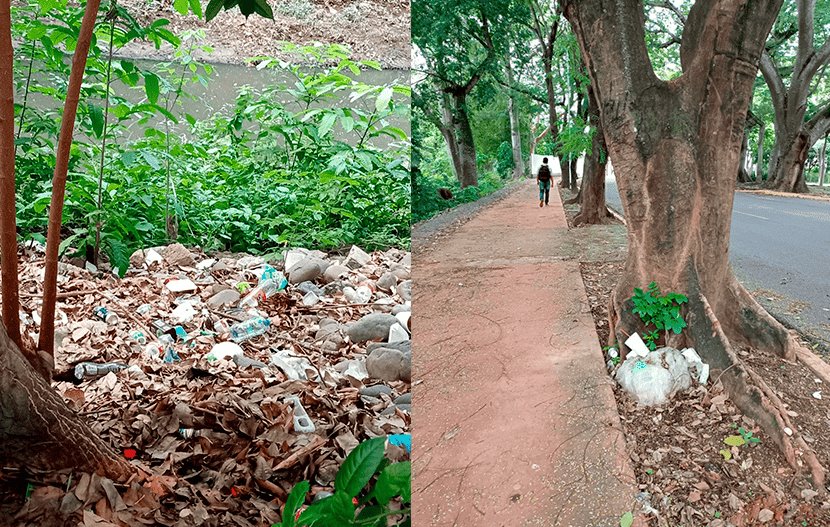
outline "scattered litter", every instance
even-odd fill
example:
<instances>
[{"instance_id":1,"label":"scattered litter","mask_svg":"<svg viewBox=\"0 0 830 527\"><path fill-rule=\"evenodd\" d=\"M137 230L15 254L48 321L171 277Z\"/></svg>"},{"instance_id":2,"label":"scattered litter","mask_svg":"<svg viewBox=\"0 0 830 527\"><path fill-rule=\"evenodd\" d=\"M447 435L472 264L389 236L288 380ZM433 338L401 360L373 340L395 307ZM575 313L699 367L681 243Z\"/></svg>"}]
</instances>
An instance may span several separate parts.
<instances>
[{"instance_id":1,"label":"scattered litter","mask_svg":"<svg viewBox=\"0 0 830 527\"><path fill-rule=\"evenodd\" d=\"M647 406L662 404L675 394L690 388L691 384L691 377L687 360L680 351L672 348L664 347L649 353L643 358L632 352L621 365L616 374L616 378L621 387L629 393L641 404Z\"/></svg>"},{"instance_id":2,"label":"scattered litter","mask_svg":"<svg viewBox=\"0 0 830 527\"><path fill-rule=\"evenodd\" d=\"M292 356L288 351L280 350L272 354L270 363L281 370L290 380L308 380L307 370L313 370L311 363L305 358Z\"/></svg>"},{"instance_id":3,"label":"scattered litter","mask_svg":"<svg viewBox=\"0 0 830 527\"><path fill-rule=\"evenodd\" d=\"M175 293L190 292L195 292L197 288L196 284L191 280L187 278L181 279L173 279L167 282L165 285L168 290Z\"/></svg>"},{"instance_id":4,"label":"scattered litter","mask_svg":"<svg viewBox=\"0 0 830 527\"><path fill-rule=\"evenodd\" d=\"M272 323L269 319L262 317L257 317L250 320L236 324L230 327L230 333L232 340L238 343L243 342L252 338L265 334Z\"/></svg>"},{"instance_id":5,"label":"scattered litter","mask_svg":"<svg viewBox=\"0 0 830 527\"><path fill-rule=\"evenodd\" d=\"M411 453L411 434L394 434L387 437L387 442L395 446L399 446L405 448L408 453Z\"/></svg>"},{"instance_id":6,"label":"scattered litter","mask_svg":"<svg viewBox=\"0 0 830 527\"><path fill-rule=\"evenodd\" d=\"M635 332L625 341L626 346L628 346L631 351L631 354L641 357L645 357L649 354L650 350L643 341L639 334Z\"/></svg>"},{"instance_id":7,"label":"scattered litter","mask_svg":"<svg viewBox=\"0 0 830 527\"><path fill-rule=\"evenodd\" d=\"M822 398L822 394L820 390L812 393L812 397L816 399L821 400Z\"/></svg>"},{"instance_id":8,"label":"scattered litter","mask_svg":"<svg viewBox=\"0 0 830 527\"><path fill-rule=\"evenodd\" d=\"M74 373L76 379L81 380L104 376L111 372L116 372L127 369L129 366L125 364L117 363L108 363L100 364L89 362L83 362L75 366Z\"/></svg>"},{"instance_id":9,"label":"scattered litter","mask_svg":"<svg viewBox=\"0 0 830 527\"><path fill-rule=\"evenodd\" d=\"M289 396L286 400L292 403L294 408L293 413L293 420L294 430L299 433L311 433L315 432L316 428L302 404L298 396Z\"/></svg>"},{"instance_id":10,"label":"scattered litter","mask_svg":"<svg viewBox=\"0 0 830 527\"><path fill-rule=\"evenodd\" d=\"M197 313L197 312L194 308L190 302L184 302L171 312L172 321L178 324L183 324L191 321Z\"/></svg>"},{"instance_id":11,"label":"scattered litter","mask_svg":"<svg viewBox=\"0 0 830 527\"><path fill-rule=\"evenodd\" d=\"M388 342L392 343L396 342L400 342L405 341L410 339L409 334L405 328L399 323L396 323L391 326L389 331Z\"/></svg>"},{"instance_id":12,"label":"scattered litter","mask_svg":"<svg viewBox=\"0 0 830 527\"><path fill-rule=\"evenodd\" d=\"M243 354L243 349L237 344L233 342L220 342L222 343L215 344L209 353L204 358L210 362L220 360L226 360Z\"/></svg>"},{"instance_id":13,"label":"scattered litter","mask_svg":"<svg viewBox=\"0 0 830 527\"><path fill-rule=\"evenodd\" d=\"M159 264L163 262L163 258L158 252L151 248L145 252L145 263L148 267L153 265L159 263Z\"/></svg>"},{"instance_id":14,"label":"scattered litter","mask_svg":"<svg viewBox=\"0 0 830 527\"><path fill-rule=\"evenodd\" d=\"M117 323L118 319L116 314L108 310L104 307L97 307L93 310L96 317L110 325Z\"/></svg>"}]
</instances>

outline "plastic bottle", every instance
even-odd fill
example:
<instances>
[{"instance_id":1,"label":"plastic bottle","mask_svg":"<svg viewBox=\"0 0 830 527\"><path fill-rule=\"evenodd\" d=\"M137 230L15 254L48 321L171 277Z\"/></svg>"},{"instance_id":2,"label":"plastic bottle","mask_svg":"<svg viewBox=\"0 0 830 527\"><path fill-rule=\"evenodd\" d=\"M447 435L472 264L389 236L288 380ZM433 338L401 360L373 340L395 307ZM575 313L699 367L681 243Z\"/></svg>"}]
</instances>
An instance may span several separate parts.
<instances>
[{"instance_id":1,"label":"plastic bottle","mask_svg":"<svg viewBox=\"0 0 830 527\"><path fill-rule=\"evenodd\" d=\"M131 332L130 337L132 340L141 345L145 345L147 343L147 339L143 332L139 330L135 330Z\"/></svg>"},{"instance_id":2,"label":"plastic bottle","mask_svg":"<svg viewBox=\"0 0 830 527\"><path fill-rule=\"evenodd\" d=\"M268 318L258 317L231 326L230 331L230 336L233 341L238 343L263 334L267 332L271 322Z\"/></svg>"},{"instance_id":3,"label":"plastic bottle","mask_svg":"<svg viewBox=\"0 0 830 527\"><path fill-rule=\"evenodd\" d=\"M287 281L281 273L277 273L276 277L271 279L263 280L244 297L240 303L240 306L254 305L255 301L264 301L278 292L284 290L287 285Z\"/></svg>"},{"instance_id":4,"label":"plastic bottle","mask_svg":"<svg viewBox=\"0 0 830 527\"><path fill-rule=\"evenodd\" d=\"M105 307L95 307L94 312L95 316L104 321L108 324L113 324L117 322L118 318L116 314L107 310Z\"/></svg>"},{"instance_id":5,"label":"plastic bottle","mask_svg":"<svg viewBox=\"0 0 830 527\"><path fill-rule=\"evenodd\" d=\"M85 378L94 378L104 376L111 372L117 372L128 368L128 366L124 364L114 363L108 363L100 364L89 362L84 362L76 365L74 372L75 377L79 380L83 380Z\"/></svg>"}]
</instances>

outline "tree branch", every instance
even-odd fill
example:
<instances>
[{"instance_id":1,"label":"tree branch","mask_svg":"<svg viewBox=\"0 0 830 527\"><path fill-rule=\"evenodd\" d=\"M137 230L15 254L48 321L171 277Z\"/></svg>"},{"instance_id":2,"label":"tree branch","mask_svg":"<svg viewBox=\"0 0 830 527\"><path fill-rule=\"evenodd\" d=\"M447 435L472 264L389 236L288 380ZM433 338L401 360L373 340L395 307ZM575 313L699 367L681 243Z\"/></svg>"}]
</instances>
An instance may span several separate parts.
<instances>
[{"instance_id":1,"label":"tree branch","mask_svg":"<svg viewBox=\"0 0 830 527\"><path fill-rule=\"evenodd\" d=\"M783 116L785 97L785 90L782 79L773 62L768 52L765 49L762 53L759 66L763 76L769 88L773 105L776 115Z\"/></svg>"}]
</instances>

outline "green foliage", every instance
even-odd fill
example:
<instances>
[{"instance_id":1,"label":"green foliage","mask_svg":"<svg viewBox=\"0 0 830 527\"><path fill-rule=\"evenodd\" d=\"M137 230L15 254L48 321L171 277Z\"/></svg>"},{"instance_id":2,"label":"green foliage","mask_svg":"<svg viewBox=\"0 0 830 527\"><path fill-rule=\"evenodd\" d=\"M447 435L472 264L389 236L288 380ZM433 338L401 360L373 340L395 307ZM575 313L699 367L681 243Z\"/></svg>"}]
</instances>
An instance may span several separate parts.
<instances>
[{"instance_id":1,"label":"green foliage","mask_svg":"<svg viewBox=\"0 0 830 527\"><path fill-rule=\"evenodd\" d=\"M384 459L385 438L380 437L365 441L359 445L347 456L336 476L334 494L313 503L299 514L310 484L304 480L293 488L286 502L282 515L282 521L271 527L324 527L331 526L378 527L388 525L387 518L399 516L404 518L394 525L410 525L410 510L405 508L411 501L411 462L390 463ZM389 507L393 500L399 504L400 508Z\"/></svg>"},{"instance_id":2,"label":"green foliage","mask_svg":"<svg viewBox=\"0 0 830 527\"><path fill-rule=\"evenodd\" d=\"M88 61L69 167L62 248L86 256L95 245L97 224L101 224L101 246L112 264L125 272L125 257L138 247L169 243L168 215L181 224L178 241L207 249L265 253L293 244L333 250L356 242L370 249L408 245L409 208L408 181L409 139L405 132L391 123L407 120L409 87L394 85L371 86L359 81L362 69L379 69L378 63L350 61L348 49L341 46L285 46L298 59L289 63L260 57L258 67L274 69L276 81L268 90L239 89L235 107L200 121L184 112L182 104L195 86L208 87L212 66L195 61L194 51L211 51L200 44L200 31L176 35L167 30L167 20L157 20L143 28L120 7L107 13L103 9ZM62 1L50 2L47 10L34 0L14 8L14 35L21 43L16 54L15 83L22 96L16 99L18 224L22 237L44 240L57 136L69 72L62 50L73 48L83 8ZM175 59L161 64L118 59L111 63L112 82L108 91L106 81L110 25L103 17L115 16L114 51L136 38L176 46ZM101 211L97 203L105 118L107 122ZM109 98L109 113L104 115L102 100Z\"/></svg>"},{"instance_id":3,"label":"green foliage","mask_svg":"<svg viewBox=\"0 0 830 527\"><path fill-rule=\"evenodd\" d=\"M656 349L660 331L671 331L678 335L687 324L680 313L682 304L688 302L688 298L684 295L677 293L669 292L661 296L661 292L656 282L651 282L646 291L635 287L632 301L634 306L632 312L638 315L647 328L651 326L657 329L644 335L643 339L651 350Z\"/></svg>"},{"instance_id":4,"label":"green foliage","mask_svg":"<svg viewBox=\"0 0 830 527\"><path fill-rule=\"evenodd\" d=\"M513 148L509 142L505 141L499 147L496 157L497 161L496 168L499 175L503 177L509 177L514 167L513 156Z\"/></svg>"}]
</instances>

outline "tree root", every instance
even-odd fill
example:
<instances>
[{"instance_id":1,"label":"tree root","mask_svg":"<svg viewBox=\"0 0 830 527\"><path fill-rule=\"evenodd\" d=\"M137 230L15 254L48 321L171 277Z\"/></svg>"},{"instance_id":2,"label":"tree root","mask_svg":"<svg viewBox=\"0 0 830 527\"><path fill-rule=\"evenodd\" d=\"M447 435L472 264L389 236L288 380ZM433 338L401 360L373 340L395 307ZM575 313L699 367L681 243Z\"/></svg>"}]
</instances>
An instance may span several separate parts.
<instances>
[{"instance_id":1,"label":"tree root","mask_svg":"<svg viewBox=\"0 0 830 527\"><path fill-rule=\"evenodd\" d=\"M793 361L796 357L796 351L801 347L794 333L788 330L770 315L740 283L733 277L728 288L733 304L734 313L738 314L725 329L726 334L732 342L739 342L750 348L757 349L771 350L777 355L787 360Z\"/></svg>"},{"instance_id":2,"label":"tree root","mask_svg":"<svg viewBox=\"0 0 830 527\"><path fill-rule=\"evenodd\" d=\"M705 362L709 363L713 371L720 370L721 378L729 396L742 412L754 419L775 442L792 468L801 474L807 466L817 490L824 492L826 472L818 460L814 452L790 423L783 404L761 377L743 364L735 353L719 320L703 294L698 294L696 302L689 302L689 340L695 344L696 349ZM785 432L785 428L792 432L792 437Z\"/></svg>"}]
</instances>

